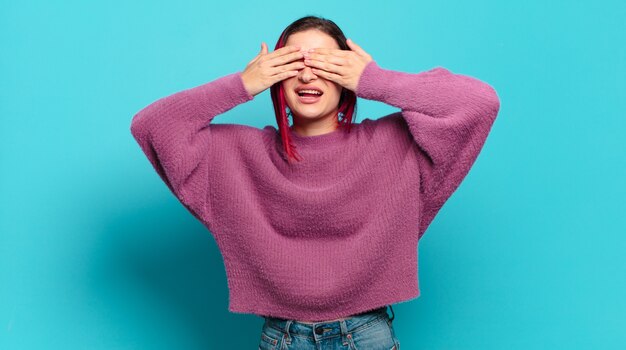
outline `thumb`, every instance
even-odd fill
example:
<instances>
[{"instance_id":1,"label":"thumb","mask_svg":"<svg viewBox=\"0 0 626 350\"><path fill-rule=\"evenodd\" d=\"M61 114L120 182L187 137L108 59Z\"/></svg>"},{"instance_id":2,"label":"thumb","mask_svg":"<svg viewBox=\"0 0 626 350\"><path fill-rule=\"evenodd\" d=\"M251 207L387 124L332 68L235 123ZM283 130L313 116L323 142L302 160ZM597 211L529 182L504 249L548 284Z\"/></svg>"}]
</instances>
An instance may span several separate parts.
<instances>
[{"instance_id":1,"label":"thumb","mask_svg":"<svg viewBox=\"0 0 626 350\"><path fill-rule=\"evenodd\" d=\"M346 42L351 49L356 52L362 55L366 54L366 53L361 47L354 43L351 39L347 39Z\"/></svg>"},{"instance_id":2,"label":"thumb","mask_svg":"<svg viewBox=\"0 0 626 350\"><path fill-rule=\"evenodd\" d=\"M261 44L261 52L259 53L263 54L267 54L268 52L267 46L263 41Z\"/></svg>"}]
</instances>

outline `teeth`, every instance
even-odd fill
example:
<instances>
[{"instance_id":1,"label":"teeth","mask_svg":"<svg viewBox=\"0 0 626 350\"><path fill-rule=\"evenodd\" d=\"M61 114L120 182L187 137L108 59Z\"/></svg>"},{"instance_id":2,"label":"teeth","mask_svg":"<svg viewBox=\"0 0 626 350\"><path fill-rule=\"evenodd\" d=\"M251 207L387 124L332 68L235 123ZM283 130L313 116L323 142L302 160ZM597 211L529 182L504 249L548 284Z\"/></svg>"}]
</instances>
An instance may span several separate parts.
<instances>
[{"instance_id":1,"label":"teeth","mask_svg":"<svg viewBox=\"0 0 626 350\"><path fill-rule=\"evenodd\" d=\"M298 93L300 94L305 93L321 95L321 92L314 90L299 90Z\"/></svg>"}]
</instances>

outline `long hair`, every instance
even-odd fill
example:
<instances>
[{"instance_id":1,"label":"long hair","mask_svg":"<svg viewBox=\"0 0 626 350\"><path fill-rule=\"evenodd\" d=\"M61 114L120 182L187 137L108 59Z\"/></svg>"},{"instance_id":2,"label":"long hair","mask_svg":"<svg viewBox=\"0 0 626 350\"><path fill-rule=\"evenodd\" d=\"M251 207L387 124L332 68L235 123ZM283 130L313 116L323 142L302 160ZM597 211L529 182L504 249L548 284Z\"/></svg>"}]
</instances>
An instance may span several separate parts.
<instances>
[{"instance_id":1,"label":"long hair","mask_svg":"<svg viewBox=\"0 0 626 350\"><path fill-rule=\"evenodd\" d=\"M316 29L325 33L334 38L341 50L351 50L346 42L346 38L343 32L333 21L315 16L305 16L295 21L285 28L278 40L275 46L275 50L284 47L289 35L299 32L311 29ZM284 149L288 157L288 161L294 159L300 161L302 158L298 153L295 146L292 142L290 134L288 118L286 110L287 105L282 84L282 80L274 84L270 87L270 91L278 127ZM339 102L338 113L343 113L343 117L338 117L339 126L350 130L353 118L356 114L356 107L357 95L352 91L343 87Z\"/></svg>"}]
</instances>

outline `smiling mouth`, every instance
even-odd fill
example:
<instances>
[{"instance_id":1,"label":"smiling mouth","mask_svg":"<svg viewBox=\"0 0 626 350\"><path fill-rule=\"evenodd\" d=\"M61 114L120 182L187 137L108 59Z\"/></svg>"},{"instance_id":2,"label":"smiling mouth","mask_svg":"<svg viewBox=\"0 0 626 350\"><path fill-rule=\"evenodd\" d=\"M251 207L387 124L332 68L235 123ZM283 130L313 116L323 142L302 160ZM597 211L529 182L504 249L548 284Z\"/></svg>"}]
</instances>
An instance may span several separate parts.
<instances>
[{"instance_id":1,"label":"smiling mouth","mask_svg":"<svg viewBox=\"0 0 626 350\"><path fill-rule=\"evenodd\" d=\"M315 87L308 87L302 86L295 89L295 91L298 96L298 101L302 104L314 104L320 101L323 94L321 90Z\"/></svg>"},{"instance_id":2,"label":"smiling mouth","mask_svg":"<svg viewBox=\"0 0 626 350\"><path fill-rule=\"evenodd\" d=\"M323 93L323 92L316 90L304 89L296 92L301 97L318 97L322 95Z\"/></svg>"}]
</instances>

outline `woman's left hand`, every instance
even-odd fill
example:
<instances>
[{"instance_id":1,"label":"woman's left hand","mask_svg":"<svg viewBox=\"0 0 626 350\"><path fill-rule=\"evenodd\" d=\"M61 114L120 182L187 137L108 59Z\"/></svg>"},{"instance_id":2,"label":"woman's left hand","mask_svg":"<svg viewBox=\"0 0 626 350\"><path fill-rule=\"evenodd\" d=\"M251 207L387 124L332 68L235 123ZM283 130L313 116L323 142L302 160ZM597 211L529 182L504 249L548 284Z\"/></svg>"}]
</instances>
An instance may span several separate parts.
<instances>
[{"instance_id":1,"label":"woman's left hand","mask_svg":"<svg viewBox=\"0 0 626 350\"><path fill-rule=\"evenodd\" d=\"M367 64L372 61L372 57L356 44L347 38L347 43L351 50L346 50L323 48L316 48L310 49L304 54L305 58L305 65L311 67L313 73L318 76L336 83L352 91L356 92L357 85L360 77Z\"/></svg>"}]
</instances>

